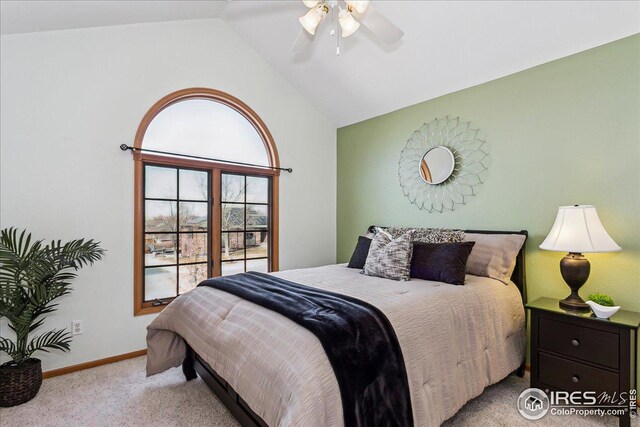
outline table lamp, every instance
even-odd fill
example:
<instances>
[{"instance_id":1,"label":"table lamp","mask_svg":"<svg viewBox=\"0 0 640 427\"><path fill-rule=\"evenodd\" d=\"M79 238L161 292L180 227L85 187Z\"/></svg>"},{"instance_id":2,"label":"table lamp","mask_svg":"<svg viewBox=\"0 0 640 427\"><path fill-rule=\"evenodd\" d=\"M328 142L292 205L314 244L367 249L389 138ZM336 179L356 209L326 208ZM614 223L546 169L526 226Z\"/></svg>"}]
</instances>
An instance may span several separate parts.
<instances>
[{"instance_id":1,"label":"table lamp","mask_svg":"<svg viewBox=\"0 0 640 427\"><path fill-rule=\"evenodd\" d=\"M622 250L606 232L600 221L595 207L590 205L559 206L555 222L547 237L539 247L544 250L569 252L560 262L560 269L562 277L571 289L571 294L559 303L560 307L567 310L584 311L589 311L589 307L578 294L578 290L588 279L590 272L590 262L584 257L583 253L613 252Z\"/></svg>"}]
</instances>

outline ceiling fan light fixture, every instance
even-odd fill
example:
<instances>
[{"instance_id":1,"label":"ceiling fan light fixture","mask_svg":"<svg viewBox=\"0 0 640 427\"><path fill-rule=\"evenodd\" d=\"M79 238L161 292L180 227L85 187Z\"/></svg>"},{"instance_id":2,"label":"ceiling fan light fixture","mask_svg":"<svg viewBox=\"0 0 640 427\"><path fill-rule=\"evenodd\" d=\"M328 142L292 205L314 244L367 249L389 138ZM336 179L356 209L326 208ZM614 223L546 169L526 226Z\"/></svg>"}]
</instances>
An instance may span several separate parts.
<instances>
[{"instance_id":1,"label":"ceiling fan light fixture","mask_svg":"<svg viewBox=\"0 0 640 427\"><path fill-rule=\"evenodd\" d=\"M343 9L339 12L338 19L340 26L342 30L341 33L342 37L347 37L354 33L358 29L360 25L353 17L349 11Z\"/></svg>"},{"instance_id":2,"label":"ceiling fan light fixture","mask_svg":"<svg viewBox=\"0 0 640 427\"><path fill-rule=\"evenodd\" d=\"M324 5L320 5L311 9L303 16L298 19L300 23L306 31L312 35L314 35L317 27L321 21L323 17L327 12L323 6Z\"/></svg>"},{"instance_id":3,"label":"ceiling fan light fixture","mask_svg":"<svg viewBox=\"0 0 640 427\"><path fill-rule=\"evenodd\" d=\"M314 39L305 35L305 31L313 37L317 29L331 12L330 27L330 34L333 38L339 30L339 35L335 37L337 54L339 55L341 38L348 37L359 29L362 21L365 27L383 43L389 45L397 43L405 33L374 8L373 3L367 0L303 0L304 5L310 8L304 16L299 17L299 21L302 27L292 49L295 53L301 51L301 45L307 46Z\"/></svg>"},{"instance_id":4,"label":"ceiling fan light fixture","mask_svg":"<svg viewBox=\"0 0 640 427\"><path fill-rule=\"evenodd\" d=\"M359 1L352 0L348 0L344 2L350 7L360 14L364 13L367 9L369 5L369 0L357 0Z\"/></svg>"}]
</instances>

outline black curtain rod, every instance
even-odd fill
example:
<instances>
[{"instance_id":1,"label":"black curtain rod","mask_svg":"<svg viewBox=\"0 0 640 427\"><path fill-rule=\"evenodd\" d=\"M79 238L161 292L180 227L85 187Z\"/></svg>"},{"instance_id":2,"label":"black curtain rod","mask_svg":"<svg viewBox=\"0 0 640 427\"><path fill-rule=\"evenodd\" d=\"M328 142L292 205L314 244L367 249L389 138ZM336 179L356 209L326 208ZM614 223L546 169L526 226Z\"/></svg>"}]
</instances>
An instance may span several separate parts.
<instances>
[{"instance_id":1,"label":"black curtain rod","mask_svg":"<svg viewBox=\"0 0 640 427\"><path fill-rule=\"evenodd\" d=\"M149 149L146 149L129 146L125 144L121 144L119 148L123 151L131 150L132 152L136 151L160 154L168 155L201 160L213 161L225 163L230 164L254 167L266 169L280 170L292 173L292 168L286 168L267 166L255 164L240 162L219 159L176 153L162 151Z\"/></svg>"}]
</instances>

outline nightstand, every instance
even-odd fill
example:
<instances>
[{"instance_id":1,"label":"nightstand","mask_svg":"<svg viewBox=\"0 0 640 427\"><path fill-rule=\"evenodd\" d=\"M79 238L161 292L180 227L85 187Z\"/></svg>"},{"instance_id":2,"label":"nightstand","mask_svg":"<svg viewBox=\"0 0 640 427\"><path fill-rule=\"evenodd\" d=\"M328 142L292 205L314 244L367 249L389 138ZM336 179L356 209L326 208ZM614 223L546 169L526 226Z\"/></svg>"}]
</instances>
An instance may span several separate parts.
<instances>
[{"instance_id":1,"label":"nightstand","mask_svg":"<svg viewBox=\"0 0 640 427\"><path fill-rule=\"evenodd\" d=\"M599 394L605 391L609 394L624 392L628 394L630 389L636 387L637 358L636 351L638 329L640 325L640 313L621 309L609 319L599 319L590 313L568 312L559 307L559 299L547 298L540 298L526 305L531 312L531 349L530 354L531 376L531 386L547 391L594 391ZM630 420L628 410L625 416L620 417L620 426L629 426Z\"/></svg>"}]
</instances>

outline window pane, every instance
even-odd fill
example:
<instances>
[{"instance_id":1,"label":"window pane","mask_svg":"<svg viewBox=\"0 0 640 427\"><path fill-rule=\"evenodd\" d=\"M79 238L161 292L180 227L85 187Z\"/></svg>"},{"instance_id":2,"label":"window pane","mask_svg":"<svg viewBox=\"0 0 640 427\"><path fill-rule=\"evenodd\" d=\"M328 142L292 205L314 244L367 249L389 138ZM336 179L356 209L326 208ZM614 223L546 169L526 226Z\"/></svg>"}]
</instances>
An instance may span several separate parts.
<instances>
[{"instance_id":1,"label":"window pane","mask_svg":"<svg viewBox=\"0 0 640 427\"><path fill-rule=\"evenodd\" d=\"M179 185L179 198L185 200L201 200L205 201L208 200L208 173L206 172L189 170L179 170L179 176L180 180Z\"/></svg>"},{"instance_id":2,"label":"window pane","mask_svg":"<svg viewBox=\"0 0 640 427\"><path fill-rule=\"evenodd\" d=\"M186 234L180 234L180 253L179 255L180 263L205 262L207 261L207 233L188 233Z\"/></svg>"},{"instance_id":3,"label":"window pane","mask_svg":"<svg viewBox=\"0 0 640 427\"><path fill-rule=\"evenodd\" d=\"M244 247L244 237L243 233L222 233L221 238L221 244L222 260L243 259L245 254Z\"/></svg>"},{"instance_id":4,"label":"window pane","mask_svg":"<svg viewBox=\"0 0 640 427\"><path fill-rule=\"evenodd\" d=\"M145 231L152 232L175 231L176 229L177 202L159 201L151 201L147 200L145 203Z\"/></svg>"},{"instance_id":5,"label":"window pane","mask_svg":"<svg viewBox=\"0 0 640 427\"><path fill-rule=\"evenodd\" d=\"M176 264L176 240L177 236L174 234L145 234L145 266L159 265Z\"/></svg>"},{"instance_id":6,"label":"window pane","mask_svg":"<svg viewBox=\"0 0 640 427\"><path fill-rule=\"evenodd\" d=\"M173 266L174 267L161 267L145 268L145 300L150 301L157 298L159 299L172 297L176 297L177 271L177 267Z\"/></svg>"},{"instance_id":7,"label":"window pane","mask_svg":"<svg viewBox=\"0 0 640 427\"><path fill-rule=\"evenodd\" d=\"M196 287L199 283L207 278L207 264L193 264L195 265L179 266L180 282L179 286L180 288L180 295Z\"/></svg>"},{"instance_id":8,"label":"window pane","mask_svg":"<svg viewBox=\"0 0 640 427\"><path fill-rule=\"evenodd\" d=\"M244 261L232 261L228 262L223 262L221 265L221 270L222 276L225 276L244 272Z\"/></svg>"},{"instance_id":9,"label":"window pane","mask_svg":"<svg viewBox=\"0 0 640 427\"><path fill-rule=\"evenodd\" d=\"M245 180L244 176L226 174L222 174L221 179L221 200L224 202L237 202L244 203Z\"/></svg>"},{"instance_id":10,"label":"window pane","mask_svg":"<svg viewBox=\"0 0 640 427\"><path fill-rule=\"evenodd\" d=\"M266 259L261 259L257 260L247 260L247 271L268 272L268 260Z\"/></svg>"},{"instance_id":11,"label":"window pane","mask_svg":"<svg viewBox=\"0 0 640 427\"><path fill-rule=\"evenodd\" d=\"M265 146L260 136L254 127L245 117L235 110L221 103L212 100L202 99L188 99L171 105L161 111L151 122L145 133L143 141L143 148L235 161L245 162L268 166L269 162Z\"/></svg>"},{"instance_id":12,"label":"window pane","mask_svg":"<svg viewBox=\"0 0 640 427\"><path fill-rule=\"evenodd\" d=\"M268 203L268 178L256 177L246 177L246 202L263 203Z\"/></svg>"},{"instance_id":13,"label":"window pane","mask_svg":"<svg viewBox=\"0 0 640 427\"><path fill-rule=\"evenodd\" d=\"M255 232L247 232L245 240L246 244L246 248L247 258L251 258L268 257L268 243L267 232L257 231Z\"/></svg>"},{"instance_id":14,"label":"window pane","mask_svg":"<svg viewBox=\"0 0 640 427\"><path fill-rule=\"evenodd\" d=\"M223 203L221 209L221 213L222 231L244 230L244 214L245 206L242 204L229 204Z\"/></svg>"},{"instance_id":15,"label":"window pane","mask_svg":"<svg viewBox=\"0 0 640 427\"><path fill-rule=\"evenodd\" d=\"M152 166L145 166L145 198L177 199L177 170L172 168L168 168Z\"/></svg>"},{"instance_id":16,"label":"window pane","mask_svg":"<svg viewBox=\"0 0 640 427\"><path fill-rule=\"evenodd\" d=\"M247 205L246 216L246 229L259 229L266 230L268 225L268 206L264 205Z\"/></svg>"},{"instance_id":17,"label":"window pane","mask_svg":"<svg viewBox=\"0 0 640 427\"><path fill-rule=\"evenodd\" d=\"M208 204L205 202L180 202L180 231L208 231Z\"/></svg>"}]
</instances>

